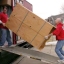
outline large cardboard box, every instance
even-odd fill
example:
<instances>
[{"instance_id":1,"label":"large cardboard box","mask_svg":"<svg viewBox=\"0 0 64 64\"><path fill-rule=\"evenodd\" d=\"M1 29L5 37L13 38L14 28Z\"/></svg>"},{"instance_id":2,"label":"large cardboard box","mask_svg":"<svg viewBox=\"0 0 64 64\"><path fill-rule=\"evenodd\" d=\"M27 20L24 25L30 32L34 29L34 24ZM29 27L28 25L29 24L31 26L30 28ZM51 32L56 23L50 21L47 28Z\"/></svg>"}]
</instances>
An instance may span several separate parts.
<instances>
[{"instance_id":1,"label":"large cardboard box","mask_svg":"<svg viewBox=\"0 0 64 64\"><path fill-rule=\"evenodd\" d=\"M43 49L45 45L46 41L46 39L44 37L50 33L55 29L55 27L46 21L42 19L27 9L20 4L18 3L14 9L14 10L10 16L10 17L7 23L6 22L6 26L19 36L23 39L25 40L35 47L39 49Z\"/></svg>"},{"instance_id":2,"label":"large cardboard box","mask_svg":"<svg viewBox=\"0 0 64 64\"><path fill-rule=\"evenodd\" d=\"M7 5L11 6L11 0L0 0L0 5Z\"/></svg>"}]
</instances>

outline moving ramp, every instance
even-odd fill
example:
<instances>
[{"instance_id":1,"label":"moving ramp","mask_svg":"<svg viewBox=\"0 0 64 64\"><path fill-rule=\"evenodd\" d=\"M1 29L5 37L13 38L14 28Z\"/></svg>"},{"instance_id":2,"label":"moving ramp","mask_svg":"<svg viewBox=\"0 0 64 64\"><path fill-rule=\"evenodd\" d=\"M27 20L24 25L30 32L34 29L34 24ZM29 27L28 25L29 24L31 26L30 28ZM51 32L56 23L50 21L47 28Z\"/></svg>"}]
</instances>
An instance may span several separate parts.
<instances>
[{"instance_id":1,"label":"moving ramp","mask_svg":"<svg viewBox=\"0 0 64 64\"><path fill-rule=\"evenodd\" d=\"M49 63L38 61L40 60L36 60L31 58L23 57L22 56L19 58L14 62L11 64L49 64Z\"/></svg>"},{"instance_id":2,"label":"moving ramp","mask_svg":"<svg viewBox=\"0 0 64 64\"><path fill-rule=\"evenodd\" d=\"M48 62L50 64L58 64L57 59L58 61L58 58L54 56L44 53L43 53L39 51L32 50L23 48L17 46L13 48L7 47L9 48L1 48L2 50L10 52L16 54L21 55L26 57L30 57L40 59L42 62L42 60Z\"/></svg>"}]
</instances>

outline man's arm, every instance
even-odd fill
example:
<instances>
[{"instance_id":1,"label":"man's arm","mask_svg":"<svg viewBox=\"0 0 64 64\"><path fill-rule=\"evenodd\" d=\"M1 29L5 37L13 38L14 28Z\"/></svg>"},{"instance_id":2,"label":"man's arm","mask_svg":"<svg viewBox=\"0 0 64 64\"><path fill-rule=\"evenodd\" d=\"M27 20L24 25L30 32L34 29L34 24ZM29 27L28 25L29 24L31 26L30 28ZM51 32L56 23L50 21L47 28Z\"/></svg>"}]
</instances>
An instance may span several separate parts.
<instances>
[{"instance_id":1,"label":"man's arm","mask_svg":"<svg viewBox=\"0 0 64 64\"><path fill-rule=\"evenodd\" d=\"M46 36L45 35L45 39L47 39L51 36L55 35L56 36L60 34L62 27L57 27L56 30L55 30L50 34Z\"/></svg>"},{"instance_id":2,"label":"man's arm","mask_svg":"<svg viewBox=\"0 0 64 64\"><path fill-rule=\"evenodd\" d=\"M46 36L45 35L45 39L47 39L51 36L53 36L53 33L50 34Z\"/></svg>"},{"instance_id":3,"label":"man's arm","mask_svg":"<svg viewBox=\"0 0 64 64\"><path fill-rule=\"evenodd\" d=\"M60 27L57 27L56 30L55 30L51 33L54 33L52 34L58 36L60 33L62 29L61 25Z\"/></svg>"}]
</instances>

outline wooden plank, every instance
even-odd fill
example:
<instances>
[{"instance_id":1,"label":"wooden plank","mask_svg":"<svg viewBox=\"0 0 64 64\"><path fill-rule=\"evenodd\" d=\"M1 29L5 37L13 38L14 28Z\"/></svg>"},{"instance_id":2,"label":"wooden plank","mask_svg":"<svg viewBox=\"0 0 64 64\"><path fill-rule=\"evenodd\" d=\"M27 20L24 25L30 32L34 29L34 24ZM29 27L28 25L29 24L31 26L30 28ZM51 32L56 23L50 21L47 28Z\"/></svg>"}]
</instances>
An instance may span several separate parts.
<instances>
[{"instance_id":1,"label":"wooden plank","mask_svg":"<svg viewBox=\"0 0 64 64\"><path fill-rule=\"evenodd\" d=\"M14 6L14 10L10 16L15 16L18 20L22 22L27 14L28 12L29 11L22 6L18 5L17 4L15 8Z\"/></svg>"},{"instance_id":2,"label":"wooden plank","mask_svg":"<svg viewBox=\"0 0 64 64\"><path fill-rule=\"evenodd\" d=\"M37 32L39 31L42 26L43 26L46 21L40 18L34 14L31 13L33 12L29 12L24 22L22 22L29 26L34 30Z\"/></svg>"},{"instance_id":3,"label":"wooden plank","mask_svg":"<svg viewBox=\"0 0 64 64\"><path fill-rule=\"evenodd\" d=\"M0 3L0 5L7 5L11 6L11 0L1 0Z\"/></svg>"},{"instance_id":4,"label":"wooden plank","mask_svg":"<svg viewBox=\"0 0 64 64\"><path fill-rule=\"evenodd\" d=\"M45 44L44 40L45 42L45 38L43 37L39 34L38 34L31 43L32 45L38 49L40 48L40 46Z\"/></svg>"},{"instance_id":5,"label":"wooden plank","mask_svg":"<svg viewBox=\"0 0 64 64\"><path fill-rule=\"evenodd\" d=\"M46 23L42 28L39 33L40 34L43 36L47 36L53 28L53 25L52 25L47 22Z\"/></svg>"},{"instance_id":6,"label":"wooden plank","mask_svg":"<svg viewBox=\"0 0 64 64\"><path fill-rule=\"evenodd\" d=\"M10 16L10 18L6 24L6 26L10 29L11 27L11 29L15 34L19 28L21 24L24 20L28 13L28 9L27 11L24 7L19 6L21 5L16 5L16 8L15 6L14 10ZM20 7L21 7L21 8L20 9Z\"/></svg>"},{"instance_id":7,"label":"wooden plank","mask_svg":"<svg viewBox=\"0 0 64 64\"><path fill-rule=\"evenodd\" d=\"M19 20L13 16L12 15L6 24L6 26L10 29L15 33L16 33L18 29L20 24L21 24L21 21L17 21Z\"/></svg>"},{"instance_id":8,"label":"wooden plank","mask_svg":"<svg viewBox=\"0 0 64 64\"><path fill-rule=\"evenodd\" d=\"M18 32L17 31L17 35L18 35L24 39L25 40L29 42L30 44L31 42L34 37L34 35L35 37L37 33L30 28L30 27L23 23Z\"/></svg>"}]
</instances>

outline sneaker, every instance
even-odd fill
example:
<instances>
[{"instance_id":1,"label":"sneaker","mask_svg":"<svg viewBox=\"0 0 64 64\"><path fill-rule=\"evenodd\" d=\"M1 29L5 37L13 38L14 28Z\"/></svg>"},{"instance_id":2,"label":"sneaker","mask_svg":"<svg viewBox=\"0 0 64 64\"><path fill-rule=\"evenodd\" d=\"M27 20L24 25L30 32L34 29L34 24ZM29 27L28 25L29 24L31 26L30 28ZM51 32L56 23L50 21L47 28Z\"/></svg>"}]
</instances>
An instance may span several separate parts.
<instances>
[{"instance_id":1,"label":"sneaker","mask_svg":"<svg viewBox=\"0 0 64 64\"><path fill-rule=\"evenodd\" d=\"M0 46L0 48L5 48L5 46Z\"/></svg>"},{"instance_id":2,"label":"sneaker","mask_svg":"<svg viewBox=\"0 0 64 64\"><path fill-rule=\"evenodd\" d=\"M62 60L58 60L59 63L64 63L64 59Z\"/></svg>"},{"instance_id":3,"label":"sneaker","mask_svg":"<svg viewBox=\"0 0 64 64\"><path fill-rule=\"evenodd\" d=\"M15 47L17 45L11 45L8 47Z\"/></svg>"}]
</instances>

